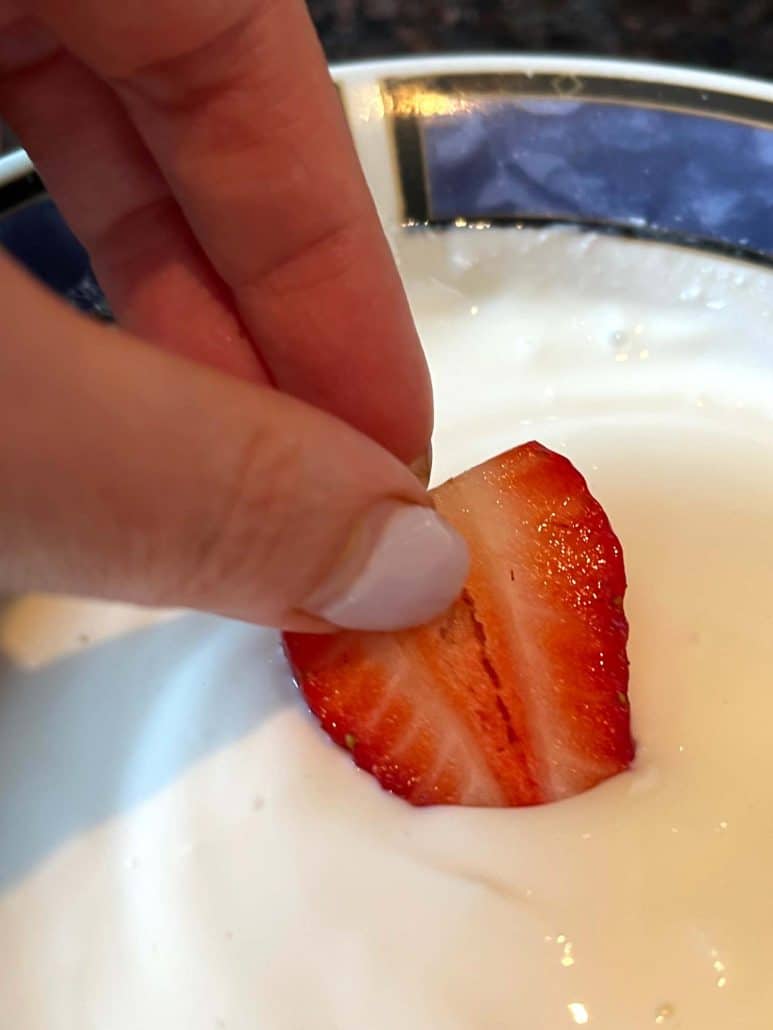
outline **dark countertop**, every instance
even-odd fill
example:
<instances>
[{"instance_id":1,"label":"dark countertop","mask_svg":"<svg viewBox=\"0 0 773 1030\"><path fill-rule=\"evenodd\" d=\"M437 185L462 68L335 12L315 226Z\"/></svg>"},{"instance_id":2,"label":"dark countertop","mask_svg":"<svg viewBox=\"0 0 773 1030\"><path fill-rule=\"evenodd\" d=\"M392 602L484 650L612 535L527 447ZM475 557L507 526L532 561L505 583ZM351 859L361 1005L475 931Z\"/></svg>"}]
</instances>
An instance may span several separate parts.
<instances>
[{"instance_id":1,"label":"dark countertop","mask_svg":"<svg viewBox=\"0 0 773 1030\"><path fill-rule=\"evenodd\" d=\"M501 51L556 52L659 60L773 78L773 2L762 0L672 0L663 4L648 0L542 0L536 3L524 0L308 0L310 8L330 60L438 52L486 52Z\"/></svg>"}]
</instances>

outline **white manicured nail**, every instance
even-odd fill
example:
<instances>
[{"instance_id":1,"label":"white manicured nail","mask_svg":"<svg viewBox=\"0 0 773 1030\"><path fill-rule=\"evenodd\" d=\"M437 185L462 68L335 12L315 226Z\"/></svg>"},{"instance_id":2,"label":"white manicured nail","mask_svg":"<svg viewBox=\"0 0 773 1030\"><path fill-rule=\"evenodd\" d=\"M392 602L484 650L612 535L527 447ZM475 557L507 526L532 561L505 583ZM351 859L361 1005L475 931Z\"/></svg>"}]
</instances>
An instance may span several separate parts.
<instances>
[{"instance_id":1,"label":"white manicured nail","mask_svg":"<svg viewBox=\"0 0 773 1030\"><path fill-rule=\"evenodd\" d=\"M448 608L460 592L466 579L469 563L467 548L462 536L431 508L385 500L369 510L355 531L341 562L333 574L303 606L304 610L342 628L384 631L401 629L425 623Z\"/></svg>"}]
</instances>

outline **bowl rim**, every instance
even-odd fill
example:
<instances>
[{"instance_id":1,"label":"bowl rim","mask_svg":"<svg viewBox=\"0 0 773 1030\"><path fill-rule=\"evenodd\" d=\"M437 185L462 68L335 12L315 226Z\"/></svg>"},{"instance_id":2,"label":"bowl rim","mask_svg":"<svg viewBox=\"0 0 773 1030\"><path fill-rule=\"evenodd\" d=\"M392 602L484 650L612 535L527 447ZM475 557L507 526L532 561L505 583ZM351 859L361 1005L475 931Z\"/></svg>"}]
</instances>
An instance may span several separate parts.
<instances>
[{"instance_id":1,"label":"bowl rim","mask_svg":"<svg viewBox=\"0 0 773 1030\"><path fill-rule=\"evenodd\" d=\"M729 93L755 100L773 101L773 83L760 78L685 66L673 63L595 56L579 56L557 52L534 54L522 52L496 53L472 53L466 54L412 55L331 63L330 68L333 78L347 82L392 76L413 77L481 72L492 74L519 73L573 75L691 87L699 91Z\"/></svg>"},{"instance_id":2,"label":"bowl rim","mask_svg":"<svg viewBox=\"0 0 773 1030\"><path fill-rule=\"evenodd\" d=\"M333 79L344 84L355 84L375 79L480 73L496 74L521 73L572 75L686 87L701 91L729 94L753 100L773 102L773 84L758 78L666 63L594 56L577 56L559 53L534 54L521 52L491 53L470 53L464 54L411 55L330 63L330 72ZM25 151L20 148L0 157L0 188L34 173L34 164ZM710 103L704 110L708 116L711 112Z\"/></svg>"}]
</instances>

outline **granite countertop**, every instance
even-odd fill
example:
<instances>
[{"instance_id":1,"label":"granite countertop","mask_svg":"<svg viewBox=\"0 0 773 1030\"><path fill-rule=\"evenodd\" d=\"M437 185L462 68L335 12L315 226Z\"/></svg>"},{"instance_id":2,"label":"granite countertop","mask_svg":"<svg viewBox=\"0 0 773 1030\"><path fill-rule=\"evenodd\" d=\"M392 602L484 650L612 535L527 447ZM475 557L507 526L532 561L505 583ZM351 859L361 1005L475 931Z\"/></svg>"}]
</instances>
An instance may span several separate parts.
<instances>
[{"instance_id":1,"label":"granite countertop","mask_svg":"<svg viewBox=\"0 0 773 1030\"><path fill-rule=\"evenodd\" d=\"M502 0L309 0L310 9L330 60L438 52L506 51L553 52L604 55L657 60L773 78L773 3L768 0L674 0L658 5L649 0Z\"/></svg>"}]
</instances>

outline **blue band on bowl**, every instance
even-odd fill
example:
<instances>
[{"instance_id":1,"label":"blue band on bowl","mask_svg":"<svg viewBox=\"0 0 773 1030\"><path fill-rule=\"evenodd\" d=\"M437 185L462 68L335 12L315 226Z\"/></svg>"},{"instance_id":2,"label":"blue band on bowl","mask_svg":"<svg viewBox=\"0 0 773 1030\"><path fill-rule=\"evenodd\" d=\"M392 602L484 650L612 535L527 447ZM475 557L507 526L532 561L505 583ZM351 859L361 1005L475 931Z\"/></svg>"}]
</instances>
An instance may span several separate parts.
<instances>
[{"instance_id":1,"label":"blue band on bowl","mask_svg":"<svg viewBox=\"0 0 773 1030\"><path fill-rule=\"evenodd\" d=\"M703 246L766 261L773 259L773 206L770 185L773 175L773 104L740 96L644 82L585 76L475 75L387 81L384 86L385 109L391 114L403 192L405 222L413 224L444 225L467 221L524 222L567 222Z\"/></svg>"}]
</instances>

